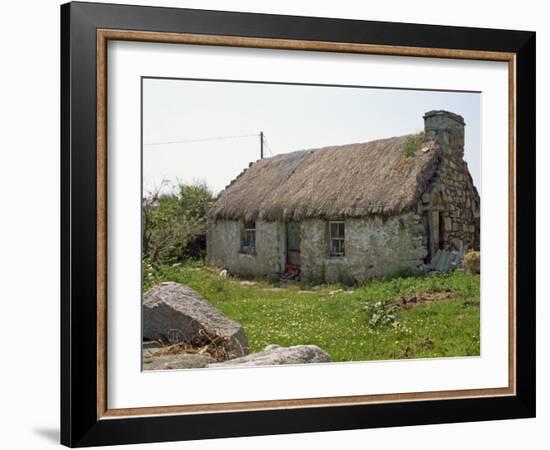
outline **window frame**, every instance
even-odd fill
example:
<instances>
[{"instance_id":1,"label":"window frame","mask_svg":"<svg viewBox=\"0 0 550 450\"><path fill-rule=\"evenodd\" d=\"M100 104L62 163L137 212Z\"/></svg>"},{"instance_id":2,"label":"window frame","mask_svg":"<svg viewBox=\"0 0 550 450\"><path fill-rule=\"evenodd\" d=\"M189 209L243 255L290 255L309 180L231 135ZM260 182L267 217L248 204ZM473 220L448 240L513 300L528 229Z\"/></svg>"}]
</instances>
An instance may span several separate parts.
<instances>
[{"instance_id":1,"label":"window frame","mask_svg":"<svg viewBox=\"0 0 550 450\"><path fill-rule=\"evenodd\" d=\"M345 245L345 220L328 220L328 251L329 257L336 258L341 258L346 256ZM339 243L340 252L333 252L333 241L338 241ZM332 225L338 225L338 231L337 236L333 236L332 231ZM343 233L340 236L340 225Z\"/></svg>"},{"instance_id":2,"label":"window frame","mask_svg":"<svg viewBox=\"0 0 550 450\"><path fill-rule=\"evenodd\" d=\"M239 252L245 254L252 255L256 255L256 221L243 221L241 226L240 247ZM250 241L247 240L247 236L252 235L252 245L250 245ZM248 246L244 244L248 242Z\"/></svg>"}]
</instances>

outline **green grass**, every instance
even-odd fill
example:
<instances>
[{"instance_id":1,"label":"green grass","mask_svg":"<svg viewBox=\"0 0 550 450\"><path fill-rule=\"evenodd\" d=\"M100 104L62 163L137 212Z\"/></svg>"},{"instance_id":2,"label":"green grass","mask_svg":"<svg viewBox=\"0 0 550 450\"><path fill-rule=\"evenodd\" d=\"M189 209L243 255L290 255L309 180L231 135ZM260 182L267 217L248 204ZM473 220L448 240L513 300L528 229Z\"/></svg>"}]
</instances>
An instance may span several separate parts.
<instances>
[{"instance_id":1,"label":"green grass","mask_svg":"<svg viewBox=\"0 0 550 450\"><path fill-rule=\"evenodd\" d=\"M296 285L278 289L266 281L256 281L251 285L235 278L220 278L218 269L209 268L201 264L190 264L177 267L163 266L156 268L146 264L144 268L144 290L161 281L173 281L190 286L225 314L243 325L252 352L262 351L267 344L278 344L284 346L303 344L315 344L327 352L334 361L351 361L480 355L479 276L457 272L437 276L415 277L404 277L372 282L364 286L347 290L343 286L325 285L316 291L302 290ZM368 325L370 317L365 308L366 302L392 302L399 296L425 292L435 292L449 290L455 295L452 299L440 300L406 309L398 309L395 324L372 328Z\"/></svg>"}]
</instances>

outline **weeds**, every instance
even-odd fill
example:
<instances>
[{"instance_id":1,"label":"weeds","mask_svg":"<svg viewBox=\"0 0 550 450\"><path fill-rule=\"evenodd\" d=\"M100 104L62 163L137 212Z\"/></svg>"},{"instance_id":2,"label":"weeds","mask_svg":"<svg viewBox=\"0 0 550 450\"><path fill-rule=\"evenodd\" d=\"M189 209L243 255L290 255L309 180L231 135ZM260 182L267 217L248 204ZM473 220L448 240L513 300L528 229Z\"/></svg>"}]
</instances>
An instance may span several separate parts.
<instances>
[{"instance_id":1,"label":"weeds","mask_svg":"<svg viewBox=\"0 0 550 450\"><path fill-rule=\"evenodd\" d=\"M368 325L374 329L386 326L391 326L395 327L397 325L396 316L399 308L393 302L385 301L379 301L374 303L366 302L365 308L368 318Z\"/></svg>"},{"instance_id":2,"label":"weeds","mask_svg":"<svg viewBox=\"0 0 550 450\"><path fill-rule=\"evenodd\" d=\"M419 147L421 140L421 136L417 134L418 135L411 135L407 137L403 148L403 155L408 158L414 156L416 153Z\"/></svg>"}]
</instances>

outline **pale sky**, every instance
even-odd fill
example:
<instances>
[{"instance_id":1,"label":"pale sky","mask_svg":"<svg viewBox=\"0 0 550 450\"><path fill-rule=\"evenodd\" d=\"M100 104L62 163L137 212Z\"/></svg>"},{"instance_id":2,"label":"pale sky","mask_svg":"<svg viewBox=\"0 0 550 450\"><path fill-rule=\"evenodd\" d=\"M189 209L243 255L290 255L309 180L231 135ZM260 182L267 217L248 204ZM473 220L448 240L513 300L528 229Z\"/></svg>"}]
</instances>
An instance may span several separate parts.
<instances>
[{"instance_id":1,"label":"pale sky","mask_svg":"<svg viewBox=\"0 0 550 450\"><path fill-rule=\"evenodd\" d=\"M465 157L476 186L480 192L480 147L480 94L459 92L291 85L206 81L155 79L145 78L143 82L143 183L144 193L161 186L163 179L169 183L205 181L216 194L253 161L260 158L260 131L264 132L268 147L274 155L299 150L367 141L417 132L423 129L423 114L429 110L444 109L462 115L466 121L465 144ZM191 142L181 142L243 135L247 137ZM271 156L270 150L264 147L265 157Z\"/></svg>"}]
</instances>

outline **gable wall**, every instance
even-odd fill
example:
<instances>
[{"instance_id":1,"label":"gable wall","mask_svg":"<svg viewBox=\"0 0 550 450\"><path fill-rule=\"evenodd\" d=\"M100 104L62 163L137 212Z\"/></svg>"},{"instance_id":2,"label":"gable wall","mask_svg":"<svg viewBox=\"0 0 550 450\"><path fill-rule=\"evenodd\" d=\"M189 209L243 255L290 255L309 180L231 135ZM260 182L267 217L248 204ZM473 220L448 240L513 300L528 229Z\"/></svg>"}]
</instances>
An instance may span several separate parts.
<instances>
[{"instance_id":1,"label":"gable wall","mask_svg":"<svg viewBox=\"0 0 550 450\"><path fill-rule=\"evenodd\" d=\"M425 139L437 142L440 154L440 162L429 191L423 195L419 202L418 211L422 216L427 229L432 228L435 232L430 234L436 242L436 246L431 242L429 246L431 251L440 247L446 250L456 250L479 249L480 200L477 192L474 187L467 164L464 160L464 121L462 117L445 111L430 111L424 115L425 125ZM443 226L443 232L439 233L439 226Z\"/></svg>"},{"instance_id":2,"label":"gable wall","mask_svg":"<svg viewBox=\"0 0 550 450\"><path fill-rule=\"evenodd\" d=\"M442 245L443 249L451 249L461 250L474 249L479 250L480 199L474 187L467 165L460 153L448 153L443 155L430 190L427 196L425 194L419 204L419 211L433 211L432 224L435 230L435 248L439 247L439 236L438 228L443 226L443 240Z\"/></svg>"}]
</instances>

